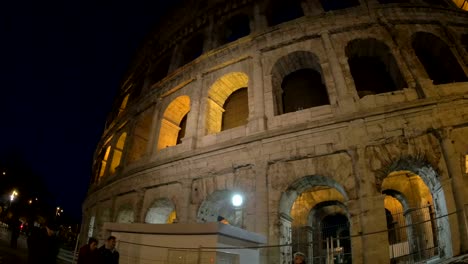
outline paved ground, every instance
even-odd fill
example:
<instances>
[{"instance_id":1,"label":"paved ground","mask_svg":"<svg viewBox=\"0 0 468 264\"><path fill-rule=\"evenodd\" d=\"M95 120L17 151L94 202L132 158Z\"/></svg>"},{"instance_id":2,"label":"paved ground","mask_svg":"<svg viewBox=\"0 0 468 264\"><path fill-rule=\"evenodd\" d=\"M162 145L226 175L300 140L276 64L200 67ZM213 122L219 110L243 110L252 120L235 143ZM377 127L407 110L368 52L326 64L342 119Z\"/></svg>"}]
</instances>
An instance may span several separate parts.
<instances>
[{"instance_id":1,"label":"paved ground","mask_svg":"<svg viewBox=\"0 0 468 264\"><path fill-rule=\"evenodd\" d=\"M27 249L23 248L14 249L10 247L9 243L8 243L2 239L0 239L0 264L26 264L27 262Z\"/></svg>"}]
</instances>

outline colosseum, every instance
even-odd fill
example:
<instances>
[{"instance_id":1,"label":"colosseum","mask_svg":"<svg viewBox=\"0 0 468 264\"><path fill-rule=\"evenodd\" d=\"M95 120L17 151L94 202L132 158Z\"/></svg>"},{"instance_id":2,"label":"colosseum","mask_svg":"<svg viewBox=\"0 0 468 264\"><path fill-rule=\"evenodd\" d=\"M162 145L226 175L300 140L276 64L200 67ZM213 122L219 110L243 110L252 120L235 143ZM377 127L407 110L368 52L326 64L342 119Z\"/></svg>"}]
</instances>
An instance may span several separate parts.
<instances>
[{"instance_id":1,"label":"colosseum","mask_svg":"<svg viewBox=\"0 0 468 264\"><path fill-rule=\"evenodd\" d=\"M89 235L104 240L110 233L105 227L107 222L131 225L173 225L217 222L219 216L226 218L231 226L264 236L267 242L259 247L260 263L292 263L293 253L299 251L305 253L308 263L433 263L468 252L468 17L466 0L291 0L287 1L219 0L201 1L187 0L166 15L138 51L121 86L95 154L92 180L83 208L82 244ZM232 205L231 199L234 194L241 195L243 203ZM121 251L122 262L127 256Z\"/></svg>"}]
</instances>

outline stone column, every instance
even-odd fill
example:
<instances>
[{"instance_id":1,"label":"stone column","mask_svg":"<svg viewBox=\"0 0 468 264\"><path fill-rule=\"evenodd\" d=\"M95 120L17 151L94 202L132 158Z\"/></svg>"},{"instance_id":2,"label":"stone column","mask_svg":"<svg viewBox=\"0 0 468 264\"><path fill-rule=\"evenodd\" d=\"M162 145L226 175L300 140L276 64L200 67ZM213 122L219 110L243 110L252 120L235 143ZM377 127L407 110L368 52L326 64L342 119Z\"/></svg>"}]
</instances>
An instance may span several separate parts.
<instances>
[{"instance_id":1,"label":"stone column","mask_svg":"<svg viewBox=\"0 0 468 264\"><path fill-rule=\"evenodd\" d=\"M193 206L191 206L192 184L192 180L190 179L183 179L178 181L180 182L182 189L181 187L180 196L180 201L179 208L177 208L177 218L179 223L195 223L196 221L196 211L194 215L191 211L191 209L192 209L196 210L197 208Z\"/></svg>"},{"instance_id":2,"label":"stone column","mask_svg":"<svg viewBox=\"0 0 468 264\"><path fill-rule=\"evenodd\" d=\"M150 157L154 157L157 152L158 143L161 124L160 117L159 117L161 105L161 100L159 99L155 99L155 103L157 100L153 114L152 124L151 126L149 138L148 143L149 144L148 149L148 154Z\"/></svg>"},{"instance_id":3,"label":"stone column","mask_svg":"<svg viewBox=\"0 0 468 264\"><path fill-rule=\"evenodd\" d=\"M349 93L339 60L332 44L328 31L323 31L321 34L322 43L326 52L328 58L334 81L337 98L337 102L339 106L340 112L347 113L356 111L356 107L353 98L353 96Z\"/></svg>"},{"instance_id":4,"label":"stone column","mask_svg":"<svg viewBox=\"0 0 468 264\"><path fill-rule=\"evenodd\" d=\"M249 82L249 89L248 87L249 95L249 99L253 99L253 104L249 102L249 116L250 116L247 129L247 134L252 134L256 132L260 132L266 130L266 122L264 100L264 93L263 84L264 84L262 67L260 54L258 53L254 55L251 63L252 67L252 76Z\"/></svg>"},{"instance_id":5,"label":"stone column","mask_svg":"<svg viewBox=\"0 0 468 264\"><path fill-rule=\"evenodd\" d=\"M292 231L292 221L293 219L289 216L281 213L280 218L280 227L279 225L280 231L279 244L282 245L290 244L292 243L292 239L291 235ZM292 259L292 246L282 246L280 249L280 264L290 264Z\"/></svg>"},{"instance_id":6,"label":"stone column","mask_svg":"<svg viewBox=\"0 0 468 264\"><path fill-rule=\"evenodd\" d=\"M457 212L458 228L459 235L460 241L460 252L468 252L468 222L464 206L465 202L464 195L468 190L464 184L463 178L462 171L460 167L460 157L461 155L457 153L453 145L450 135L451 129L447 129L441 132L439 139L441 142L441 146L443 155L447 168L447 170L451 178L454 199Z\"/></svg>"},{"instance_id":7,"label":"stone column","mask_svg":"<svg viewBox=\"0 0 468 264\"><path fill-rule=\"evenodd\" d=\"M143 206L145 197L146 189L142 188L137 190L136 189L137 195L135 210L135 223L144 223L145 221L146 212L143 212Z\"/></svg>"},{"instance_id":8,"label":"stone column","mask_svg":"<svg viewBox=\"0 0 468 264\"><path fill-rule=\"evenodd\" d=\"M191 97L190 100L191 105L190 106L190 112L188 113L187 120L185 136L182 140L183 143L189 145L189 149L195 149L196 147L199 126L198 122L200 113L201 101L201 96L203 87L202 86L202 74L198 74L193 84Z\"/></svg>"},{"instance_id":9,"label":"stone column","mask_svg":"<svg viewBox=\"0 0 468 264\"><path fill-rule=\"evenodd\" d=\"M374 184L374 176L368 167L364 148L356 148L348 152L352 159L354 167L354 173L356 181L356 194L349 194L351 199L353 195L357 195L357 199L356 204L350 202L350 212L355 211L354 216L358 207L361 211L357 214L360 224L355 223L355 215L351 220L351 224L353 224L352 233L361 237L360 241L354 238L352 247L361 246L361 250L357 248L352 248L353 256L353 262L360 263L378 263L382 264L389 263L389 248L387 228L384 204L385 195L378 193ZM357 256L361 252L361 257Z\"/></svg>"}]
</instances>

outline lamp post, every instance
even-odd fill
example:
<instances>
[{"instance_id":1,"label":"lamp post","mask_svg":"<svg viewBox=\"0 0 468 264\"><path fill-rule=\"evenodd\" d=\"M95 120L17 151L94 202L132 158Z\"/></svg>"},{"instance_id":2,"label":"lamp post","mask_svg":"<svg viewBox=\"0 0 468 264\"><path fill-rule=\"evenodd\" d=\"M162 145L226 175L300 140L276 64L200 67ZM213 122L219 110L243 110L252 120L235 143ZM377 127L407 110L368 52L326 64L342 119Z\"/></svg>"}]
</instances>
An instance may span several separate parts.
<instances>
[{"instance_id":1,"label":"lamp post","mask_svg":"<svg viewBox=\"0 0 468 264\"><path fill-rule=\"evenodd\" d=\"M18 196L18 192L15 190L13 190L10 196L10 202L9 206L10 208L13 201L15 198L16 197Z\"/></svg>"},{"instance_id":2,"label":"lamp post","mask_svg":"<svg viewBox=\"0 0 468 264\"><path fill-rule=\"evenodd\" d=\"M243 228L243 206L242 208L243 202L243 196L240 194L237 193L233 195L231 199L231 202L235 210L235 212L236 218L240 219L240 227Z\"/></svg>"}]
</instances>

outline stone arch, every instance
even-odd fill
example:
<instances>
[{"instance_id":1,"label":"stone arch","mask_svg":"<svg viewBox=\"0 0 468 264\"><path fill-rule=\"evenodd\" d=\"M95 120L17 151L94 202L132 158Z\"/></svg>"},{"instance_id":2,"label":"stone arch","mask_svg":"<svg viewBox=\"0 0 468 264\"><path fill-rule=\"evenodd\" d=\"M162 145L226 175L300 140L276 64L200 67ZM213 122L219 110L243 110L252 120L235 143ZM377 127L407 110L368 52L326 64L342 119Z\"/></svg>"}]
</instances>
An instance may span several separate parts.
<instances>
[{"instance_id":1,"label":"stone arch","mask_svg":"<svg viewBox=\"0 0 468 264\"><path fill-rule=\"evenodd\" d=\"M410 214L408 214L410 209L410 205L407 199L404 194L397 190L384 187L383 188L382 194L385 194L384 202L384 206L386 213L388 239L390 247L390 253L392 257L397 257L394 251L394 244L400 245L408 243L408 250L407 254L409 254L409 238L413 237L412 219Z\"/></svg>"},{"instance_id":2,"label":"stone arch","mask_svg":"<svg viewBox=\"0 0 468 264\"><path fill-rule=\"evenodd\" d=\"M109 169L109 173L112 174L114 174L116 172L116 168L120 165L124 148L126 140L127 133L125 132L123 132L118 139L113 149L113 152L111 164Z\"/></svg>"},{"instance_id":3,"label":"stone arch","mask_svg":"<svg viewBox=\"0 0 468 264\"><path fill-rule=\"evenodd\" d=\"M467 77L457 59L448 45L440 38L432 33L422 32L415 32L411 38L411 44L416 55L423 66L429 78L432 79L434 84L443 84L455 82L462 82L467 81ZM427 45L427 43L431 43L431 45Z\"/></svg>"},{"instance_id":4,"label":"stone arch","mask_svg":"<svg viewBox=\"0 0 468 264\"><path fill-rule=\"evenodd\" d=\"M158 224L173 223L176 218L176 211L174 203L170 199L166 198L161 198L155 200L147 211L145 218L145 223Z\"/></svg>"},{"instance_id":5,"label":"stone arch","mask_svg":"<svg viewBox=\"0 0 468 264\"><path fill-rule=\"evenodd\" d=\"M348 195L342 185L341 185L334 180L329 177L322 176L318 175L308 176L299 179L292 183L288 189L281 195L279 212L282 214L286 214L289 215L292 207L299 194L304 192L308 189L312 188L316 186L326 186L330 188L335 189L343 196L343 201L349 200Z\"/></svg>"},{"instance_id":6,"label":"stone arch","mask_svg":"<svg viewBox=\"0 0 468 264\"><path fill-rule=\"evenodd\" d=\"M210 88L208 92L207 104L206 109L206 123L205 128L206 134L212 134L220 132L222 128L223 113L225 112L224 105L228 98L236 91L242 88L247 88L249 79L245 73L241 72L233 72L225 75L216 80Z\"/></svg>"},{"instance_id":7,"label":"stone arch","mask_svg":"<svg viewBox=\"0 0 468 264\"><path fill-rule=\"evenodd\" d=\"M312 107L329 104L329 98L318 57L313 53L306 51L295 51L278 59L272 68L271 72L272 78L272 86L275 104L275 115L279 115L285 113Z\"/></svg>"},{"instance_id":8,"label":"stone arch","mask_svg":"<svg viewBox=\"0 0 468 264\"><path fill-rule=\"evenodd\" d=\"M190 98L186 95L178 97L169 104L165 111L161 120L161 124L157 148L159 150L167 147L174 146L180 142L181 135L185 135L185 127L180 125L185 123L182 122L189 112L190 110Z\"/></svg>"},{"instance_id":9,"label":"stone arch","mask_svg":"<svg viewBox=\"0 0 468 264\"><path fill-rule=\"evenodd\" d=\"M111 146L108 145L101 149L101 151L98 156L97 161L95 165L96 166L95 171L96 174L95 181L97 184L104 176L106 172L107 166L107 165L111 149Z\"/></svg>"},{"instance_id":10,"label":"stone arch","mask_svg":"<svg viewBox=\"0 0 468 264\"><path fill-rule=\"evenodd\" d=\"M439 175L433 167L425 158L419 157L405 156L407 157L401 157L379 171L377 179L378 187L379 192L383 192L389 189L395 189L405 195L409 209L404 213L417 213L417 210L423 208L422 205L427 204L426 209L421 210L424 217L423 222L431 223L431 227L423 227L426 229L435 228L427 234L433 234L434 245L437 244L438 252L433 253L442 258L453 256L451 234L449 221L447 217L448 213L444 191L441 184ZM415 204L409 196L394 186L389 187L385 184L385 180L395 174L397 175L404 174L404 176L414 179L418 179L420 188L418 196L424 198L419 200L419 204ZM413 217L406 224L417 221L421 222L423 220ZM419 247L422 245L417 245L412 241L409 246L411 248ZM410 186L405 187L414 193L414 187Z\"/></svg>"},{"instance_id":11,"label":"stone arch","mask_svg":"<svg viewBox=\"0 0 468 264\"><path fill-rule=\"evenodd\" d=\"M286 191L282 193L279 206L280 236L279 244L292 244L292 247L284 247L280 248L282 261L289 259L293 251L304 251L308 252L309 260L323 253L321 250L317 251L320 247L321 239L320 230L314 229L317 225L309 225L314 221L312 220L319 212L323 213L323 217L336 214L338 212L343 213L348 221L347 226L349 239L349 215L344 204L350 199L342 186L331 178L318 175L313 175L300 178L291 184ZM336 209L327 211L322 208L328 207Z\"/></svg>"},{"instance_id":12,"label":"stone arch","mask_svg":"<svg viewBox=\"0 0 468 264\"><path fill-rule=\"evenodd\" d=\"M232 197L235 193L240 193L234 191L224 189L226 190L221 190L215 191L209 195L201 204L198 211L197 216L197 220L200 222L214 222L218 221L218 216L224 217L231 225L243 228L243 221L245 204L246 202L244 197L244 202L242 206L237 207L233 206L231 201Z\"/></svg>"},{"instance_id":13,"label":"stone arch","mask_svg":"<svg viewBox=\"0 0 468 264\"><path fill-rule=\"evenodd\" d=\"M118 116L120 116L126 108L128 103L129 98L129 94L126 94L122 100L118 111Z\"/></svg>"},{"instance_id":14,"label":"stone arch","mask_svg":"<svg viewBox=\"0 0 468 264\"><path fill-rule=\"evenodd\" d=\"M340 256L340 263L350 263L352 258L351 250L350 221L351 217L345 204L339 201L334 200L330 200L319 203L313 207L309 214L309 226L311 230L308 242L309 245L308 250L308 255L318 260L320 256L326 255L326 249L323 248L323 242L329 240L333 239L336 246L340 240L340 245L343 249Z\"/></svg>"},{"instance_id":15,"label":"stone arch","mask_svg":"<svg viewBox=\"0 0 468 264\"><path fill-rule=\"evenodd\" d=\"M115 222L120 223L133 223L135 220L135 214L133 209L132 206L127 204L128 205L122 205L119 209L116 215Z\"/></svg>"},{"instance_id":16,"label":"stone arch","mask_svg":"<svg viewBox=\"0 0 468 264\"><path fill-rule=\"evenodd\" d=\"M369 95L400 90L408 86L389 47L382 41L372 38L368 38L366 39L355 39L349 42L345 49L345 53L348 59L348 62L352 77L353 77L356 90L360 98Z\"/></svg>"}]
</instances>

